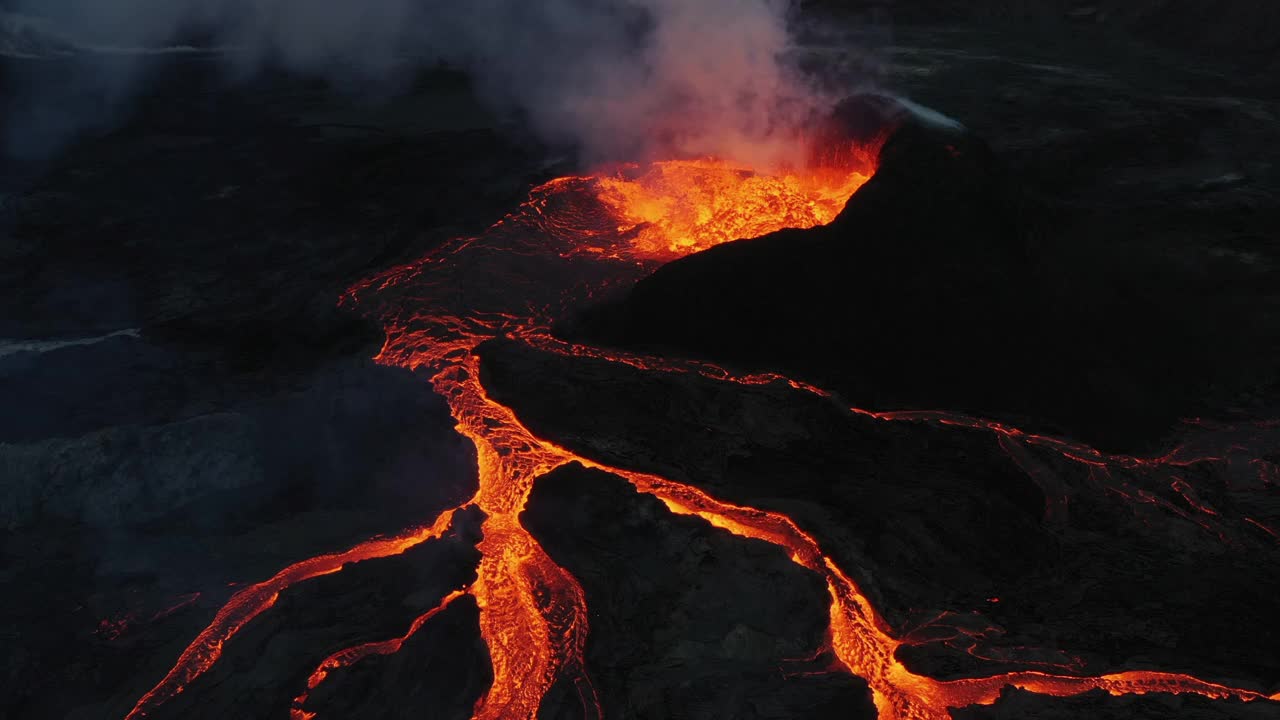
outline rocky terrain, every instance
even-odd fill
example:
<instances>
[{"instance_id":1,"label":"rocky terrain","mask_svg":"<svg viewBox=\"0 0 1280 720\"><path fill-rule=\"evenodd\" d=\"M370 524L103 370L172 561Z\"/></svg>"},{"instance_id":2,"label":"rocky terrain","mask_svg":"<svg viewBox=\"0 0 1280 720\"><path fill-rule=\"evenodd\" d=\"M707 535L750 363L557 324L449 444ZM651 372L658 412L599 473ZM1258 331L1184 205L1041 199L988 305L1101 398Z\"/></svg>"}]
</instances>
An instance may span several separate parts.
<instances>
[{"instance_id":1,"label":"rocky terrain","mask_svg":"<svg viewBox=\"0 0 1280 720\"><path fill-rule=\"evenodd\" d=\"M864 681L829 670L830 658L818 662L827 622L827 595L820 577L792 565L781 550L762 542L740 541L693 518L675 516L654 498L642 496L619 478L570 466L540 480L523 521L554 557L583 583L594 620L585 658L606 717L870 718L876 716ZM550 697L544 703L540 718L580 717L579 699ZM650 625L655 617L667 619L651 633L634 634L634 628Z\"/></svg>"},{"instance_id":2,"label":"rocky terrain","mask_svg":"<svg viewBox=\"0 0 1280 720\"><path fill-rule=\"evenodd\" d=\"M710 358L738 368L788 370L841 391L832 401L776 384L749 388L690 375L655 374L498 340L481 348L484 387L537 432L601 462L665 473L731 501L788 512L852 573L897 633L915 640L901 655L911 669L945 679L1014 668L1163 669L1274 693L1280 688L1276 538L1265 529L1280 526L1277 353L1280 96L1268 73L1267 7L1231 2L1205 17L1188 3L1062 3L1039 22L1008 26L1025 4L992 2L987 21L905 2L879 4L893 25L832 26L833 2L809 10L823 23L797 52L832 86L873 85L944 113L965 129L912 127L886 147L883 169L830 229L732 244L664 267L629 295L563 323L563 332L608 344ZM301 559L421 523L472 494L476 457L421 375L372 363L382 341L375 327L336 305L349 284L500 219L535 183L577 168L477 102L465 78L435 69L394 97L351 96L304 78L275 75L229 84L209 54L152 57L150 89L52 157L14 151L0 159L0 376L0 482L9 500L0 511L2 715L21 718L122 718L235 591ZM581 583L593 617L584 658L606 717L874 717L865 682L834 671L822 648L827 598L821 582L774 547L714 530L599 472L568 466L538 482L521 521ZM285 717L316 664L341 647L395 637L475 576L478 514L467 511L440 540L295 586L223 649L224 659L156 717ZM309 694L316 717L467 717L492 680L473 599L452 600L398 651L337 671ZM1151 472L1097 468L1042 449L1011 453L991 431L852 414L846 406L964 410L1144 457L1197 441L1230 449L1221 462ZM955 711L956 718L1275 718L1277 706L1174 696L1045 698L1010 689L997 705ZM35 84L72 79L95 57L5 58L2 112L18 107ZM540 715L574 719L584 713L574 688L554 687ZM82 106L73 82L43 117ZM1239 36L1238 53L1204 60Z\"/></svg>"},{"instance_id":3,"label":"rocky terrain","mask_svg":"<svg viewBox=\"0 0 1280 720\"><path fill-rule=\"evenodd\" d=\"M962 676L1016 664L1072 663L1037 639L1048 637L1091 671L1144 664L1187 671L1197 667L1225 677L1254 677L1266 688L1280 679L1273 655L1274 630L1271 580L1250 570L1276 562L1275 538L1239 522L1239 516L1268 508L1268 523L1280 520L1275 493L1256 479L1231 481L1212 468L1194 471L1198 488L1214 487L1213 505L1223 517L1236 515L1242 534L1205 527L1116 492L1123 484L1095 475L1094 468L1032 451L1029 463L1044 463L1044 473L1029 474L1027 456L1006 454L991 432L885 421L846 412L824 399L799 397L787 387L748 389L703 378L658 379L602 361L571 361L502 343L484 348L487 387L538 434L557 438L588 457L689 482L734 504L783 512L821 539L872 594L874 604L902 634L938 639L909 650L908 663L937 676ZM1132 479L1157 497L1165 489L1135 475Z\"/></svg>"}]
</instances>

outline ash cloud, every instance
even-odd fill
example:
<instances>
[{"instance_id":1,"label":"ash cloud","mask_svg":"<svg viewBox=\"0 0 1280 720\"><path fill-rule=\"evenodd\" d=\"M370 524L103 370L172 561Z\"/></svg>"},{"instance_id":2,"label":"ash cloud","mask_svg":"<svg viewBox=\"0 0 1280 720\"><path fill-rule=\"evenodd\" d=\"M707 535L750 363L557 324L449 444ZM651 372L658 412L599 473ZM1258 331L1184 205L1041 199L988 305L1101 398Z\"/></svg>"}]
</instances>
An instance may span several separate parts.
<instances>
[{"instance_id":1,"label":"ash cloud","mask_svg":"<svg viewBox=\"0 0 1280 720\"><path fill-rule=\"evenodd\" d=\"M115 105L145 84L144 61L122 62L120 56L196 44L219 49L230 73L244 76L269 66L368 84L396 82L413 66L441 62L468 70L483 97L501 110L518 110L544 140L578 146L587 161L648 159L655 156L711 154L758 164L793 160L796 130L823 100L787 60L792 38L787 31L790 0L454 0L17 0L9 18L22 17L23 48L40 48L35 28L48 34L51 47L116 56L78 80L83 95L108 95ZM11 146L30 143L36 117L9 133ZM78 107L81 125L91 125L93 113ZM54 123L52 132L69 135L74 129ZM39 105L41 91L55 88L37 88L30 99Z\"/></svg>"}]
</instances>

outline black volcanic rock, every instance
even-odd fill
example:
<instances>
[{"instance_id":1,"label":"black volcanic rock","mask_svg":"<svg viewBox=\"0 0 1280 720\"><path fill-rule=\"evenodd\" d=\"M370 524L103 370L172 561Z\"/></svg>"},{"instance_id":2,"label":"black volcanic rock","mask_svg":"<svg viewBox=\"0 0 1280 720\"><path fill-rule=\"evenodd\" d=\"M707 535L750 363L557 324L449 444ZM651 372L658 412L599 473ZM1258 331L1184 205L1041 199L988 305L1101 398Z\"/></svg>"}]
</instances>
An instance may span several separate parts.
<instances>
[{"instance_id":1,"label":"black volcanic rock","mask_svg":"<svg viewBox=\"0 0 1280 720\"><path fill-rule=\"evenodd\" d=\"M830 225L727 243L668 264L637 284L627 297L589 312L563 332L589 341L661 353L702 357L744 368L782 371L838 391L855 404L880 409L941 408L1010 417L1116 448L1146 444L1167 432L1177 419L1197 414L1206 395L1216 388L1247 386L1270 372L1235 327L1258 326L1263 310L1244 301L1256 291L1235 269L1130 255L1123 244L1063 238L1075 252L1044 245L1037 227L1055 219L1022 190L985 143L967 131L911 118L892 134L881 151L879 169ZM1191 297L1190 286L1213 288Z\"/></svg>"},{"instance_id":2,"label":"black volcanic rock","mask_svg":"<svg viewBox=\"0 0 1280 720\"><path fill-rule=\"evenodd\" d=\"M136 100L135 114L40 166L41 173L0 200L0 275L11 301L0 309L0 338L78 336L136 327L191 345L220 349L236 363L309 362L321 355L355 351L378 340L376 331L353 315L337 310L337 298L352 282L458 234L486 226L523 197L540 160L535 148L492 129L492 118L474 116L464 83L447 74L425 78L417 97L381 104L347 96L299 77L271 74L228 88L219 57L195 54L155 58L146 94ZM60 63L14 62L1 67L21 87L60 88L74 81L89 58Z\"/></svg>"},{"instance_id":3,"label":"black volcanic rock","mask_svg":"<svg viewBox=\"0 0 1280 720\"><path fill-rule=\"evenodd\" d=\"M785 230L755 239L725 244L669 264L639 283L623 302L585 317L585 335L596 340L630 347L671 349L755 368L777 369L835 385L856 400L955 406L983 404L1000 395L1016 362L1012 352L1019 339L1009 330L1019 324L1026 266L1014 227L1000 172L987 147L971 135L909 122L896 131L882 150L879 170L829 226L806 230Z\"/></svg>"},{"instance_id":4,"label":"black volcanic rock","mask_svg":"<svg viewBox=\"0 0 1280 720\"><path fill-rule=\"evenodd\" d=\"M430 620L416 633L406 640L398 652L388 656L371 656L350 667L334 671L328 680L311 694L306 708L316 713L317 720L355 718L378 720L425 718L444 720L467 720L472 717L476 703L489 688L492 678L488 650L479 634L479 611L472 596L463 596Z\"/></svg>"},{"instance_id":5,"label":"black volcanic rock","mask_svg":"<svg viewBox=\"0 0 1280 720\"><path fill-rule=\"evenodd\" d=\"M134 337L120 336L81 346L0 356L0 393L23 411L0 417L0 476L8 479L10 500L0 512L0 527L11 529L65 521L118 530L157 522L241 530L285 514L356 505L375 509L383 530L418 521L462 502L474 491L474 462L471 445L454 434L446 405L428 390L422 377L361 359L336 361L313 371L286 377L228 372L213 353L190 352Z\"/></svg>"},{"instance_id":6,"label":"black volcanic rock","mask_svg":"<svg viewBox=\"0 0 1280 720\"><path fill-rule=\"evenodd\" d=\"M442 538L427 541L398 555L349 564L340 573L314 578L283 591L273 607L256 618L223 646L221 660L189 685L189 689L156 709L149 718L273 718L287 715L291 699L305 691L307 677L328 655L352 646L404 636L415 618L436 607L449 592L472 583L480 555L475 547L483 514L473 509L456 515L453 530ZM446 611L436 615L420 631L426 635L406 642L412 658L453 667L453 672L426 674L407 684L398 682L406 676L402 666L409 658L368 658L329 677L318 698L318 717L403 717L396 707L387 705L396 698L362 691L391 684L399 698L414 702L403 711L422 710L438 704L442 717L457 717L447 709L471 708L489 686L488 654L480 638L474 605L463 601L451 616ZM139 686L154 679L148 673L129 682ZM440 644L424 649L422 641L434 637Z\"/></svg>"},{"instance_id":7,"label":"black volcanic rock","mask_svg":"<svg viewBox=\"0 0 1280 720\"><path fill-rule=\"evenodd\" d=\"M8 600L0 624L6 652L1 678L4 718L120 717L156 682L239 584L266 579L290 563L425 522L470 496L476 484L474 450L421 376L372 363L380 338L371 324L336 306L348 284L457 234L486 226L524 196L543 158L532 144L496 130L458 79L429 74L411 94L382 103L345 95L303 78L273 74L228 85L218 58L199 54L129 58L150 81L127 117L115 115L54 158L17 160L0 149L0 282L7 293L0 315L0 483L8 499L0 516L0 584ZM107 58L97 55L54 60L0 58L0 118L16 120L37 111L25 89L47 89L83 111L78 72ZM281 672L308 672L315 646L276 639L300 652ZM388 624L364 630L394 634L413 607L384 609ZM282 715L299 688L290 679L268 705ZM320 603L303 620L341 625L331 606ZM243 694L254 678L239 677L220 688ZM124 629L104 635L101 623Z\"/></svg>"},{"instance_id":8,"label":"black volcanic rock","mask_svg":"<svg viewBox=\"0 0 1280 720\"><path fill-rule=\"evenodd\" d=\"M759 541L737 538L694 518L673 515L656 498L638 495L629 483L613 476L571 465L539 479L521 519L556 562L573 574L583 586L592 624L586 647L586 665L607 718L843 718L874 718L876 714L864 680L824 669L820 662L806 662L823 643L829 601L822 578L792 564L782 550ZM577 717L579 701L574 693L551 693L539 713L543 720Z\"/></svg>"},{"instance_id":9,"label":"black volcanic rock","mask_svg":"<svg viewBox=\"0 0 1280 720\"><path fill-rule=\"evenodd\" d=\"M292 562L318 553L315 547L298 550L298 528L275 525L253 537L222 535L212 550L196 547L189 540L156 535L150 542L172 546L179 560L157 577L156 571L109 572L84 550L114 539L97 531L72 539L66 529L53 526L36 542L10 534L2 545L6 582L19 589L8 604L0 630L8 640L5 683L8 717L91 719L121 717L168 671L185 647L207 626L224 602L245 583L193 585L192 578L208 574L240 577L253 582L269 577L283 566L278 555L290 554ZM455 515L453 531L399 555L348 565L342 572L302 582L282 592L274 606L252 621L224 647L222 660L185 693L147 716L157 718L287 717L289 701L304 689L307 676L327 654L363 642L402 636L414 618L437 605L444 595L474 579L481 513L469 511ZM454 702L472 705L487 686L488 659L463 598L423 627L424 637L436 637L432 650L449 659L456 672L425 677L401 688L412 695L430 690L442 709ZM131 548L112 547L121 566L140 561L142 542ZM116 616L127 610L118 633L103 633L99 619ZM353 544L350 532L339 528L339 538L322 551L341 550ZM233 570L214 568L220 554L240 560ZM369 668L352 668L351 683L366 684ZM335 673L326 692L347 686L348 678ZM395 670L373 658L374 674ZM420 661L424 655L407 642L404 648ZM379 698L352 697L379 708ZM170 611L177 595L191 601ZM204 590L194 598L187 595L195 586ZM246 555L262 559L257 564L243 561ZM355 711L338 717L366 717ZM327 699L315 709L329 708ZM309 524L324 523L313 516Z\"/></svg>"},{"instance_id":10,"label":"black volcanic rock","mask_svg":"<svg viewBox=\"0 0 1280 720\"><path fill-rule=\"evenodd\" d=\"M1091 672L1152 668L1261 682L1265 688L1280 679L1275 618L1280 579L1257 571L1280 558L1275 539L1242 517L1273 527L1280 519L1275 490L1249 476L1247 455L1238 462L1142 475L1116 469L1109 474L1045 451L1007 454L989 431L874 419L784 385L744 386L685 373L644 372L622 364L531 350L515 341L482 345L482 379L491 397L512 408L530 431L603 463L662 475L734 504L785 513L813 536L855 581L900 637L934 638L898 653L910 667L939 678L1080 661ZM1222 534L1175 510L1186 503L1169 484L1181 476L1208 497L1228 527ZM1173 511L1143 500L1167 501Z\"/></svg>"}]
</instances>

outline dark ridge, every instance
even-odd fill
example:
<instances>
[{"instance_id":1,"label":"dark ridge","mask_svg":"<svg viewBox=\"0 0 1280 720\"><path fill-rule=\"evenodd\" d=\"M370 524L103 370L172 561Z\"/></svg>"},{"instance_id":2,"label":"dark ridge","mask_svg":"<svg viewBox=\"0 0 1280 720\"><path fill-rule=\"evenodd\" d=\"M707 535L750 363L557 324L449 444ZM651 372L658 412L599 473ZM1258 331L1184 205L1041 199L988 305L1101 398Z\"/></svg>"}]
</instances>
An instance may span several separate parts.
<instances>
[{"instance_id":1,"label":"dark ridge","mask_svg":"<svg viewBox=\"0 0 1280 720\"><path fill-rule=\"evenodd\" d=\"M706 358L743 368L782 371L839 391L853 404L878 409L953 409L1016 419L1042 429L1064 432L1108 448L1143 448L1169 432L1180 418L1198 415L1203 397L1216 385L1250 377L1250 354L1223 321L1239 299L1228 277L1205 277L1206 268L1180 268L1170 259L1128 256L1123 246L1078 235L1049 243L1033 231L1049 217L986 143L970 132L911 119L884 144L877 173L828 227L786 231L722 245L668 264L637 284L627 297L591 311L563 332L595 342L635 349ZM1215 291L1191 298L1183 291L1191 285L1213 285Z\"/></svg>"}]
</instances>

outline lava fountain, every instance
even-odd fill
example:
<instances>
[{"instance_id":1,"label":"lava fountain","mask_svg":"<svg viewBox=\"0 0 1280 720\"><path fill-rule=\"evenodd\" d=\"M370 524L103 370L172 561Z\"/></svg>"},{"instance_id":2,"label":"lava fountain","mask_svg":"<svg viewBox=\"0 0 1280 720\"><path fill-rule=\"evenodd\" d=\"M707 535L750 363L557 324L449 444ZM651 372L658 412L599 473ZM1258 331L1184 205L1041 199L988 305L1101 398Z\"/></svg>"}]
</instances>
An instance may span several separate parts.
<instances>
[{"instance_id":1,"label":"lava fountain","mask_svg":"<svg viewBox=\"0 0 1280 720\"><path fill-rule=\"evenodd\" d=\"M459 432L476 445L480 489L467 504L485 512L476 582L445 597L441 607L462 594L472 594L480 610L480 632L490 652L494 680L473 714L478 720L534 718L545 693L560 678L576 686L589 717L602 714L582 657L589 629L584 594L576 579L555 563L517 519L537 478L573 461L621 476L675 512L695 516L736 535L760 539L784 548L795 563L825 577L830 594L829 645L845 670L866 679L884 720L947 720L950 708L993 703L1008 685L1058 697L1099 689L1113 694L1167 692L1252 701L1269 699L1262 693L1169 673L1132 671L1087 677L1028 670L946 682L912 673L895 656L906 641L896 637L854 581L822 550L821 543L785 515L724 503L695 488L663 477L604 464L534 435L511 410L490 398L480 380L478 345L500 335L568 355L590 355L656 372L695 372L729 383L784 382L805 393L823 391L779 376L735 375L710 365L631 355L565 343L550 335L551 322L566 309L579 306L599 289L632 283L663 262L723 242L789 227L810 227L830 221L873 172L873 163L765 174L721 161L701 158L618 168L594 175L559 178L532 189L528 201L479 236L454 239L418 261L390 269L353 287L341 300L378 319L387 333L379 362L430 373L432 389L447 401ZM179 658L175 666L129 713L126 720L148 717L217 661L223 644L258 615L270 611L279 592L294 584L342 569L344 563L398 554L447 530L454 509L418 528L389 539L375 539L335 554L306 559L236 594ZM876 417L888 421L965 423L1099 467L1160 465L1164 459L1138 460L1105 456L1068 441L1029 435L992 423L939 413ZM368 656L392 653L435 613L435 609L416 620L403 636L331 652L300 689L291 712L296 720L314 717L306 694L334 670ZM858 148L844 157L874 158L874 148Z\"/></svg>"}]
</instances>

